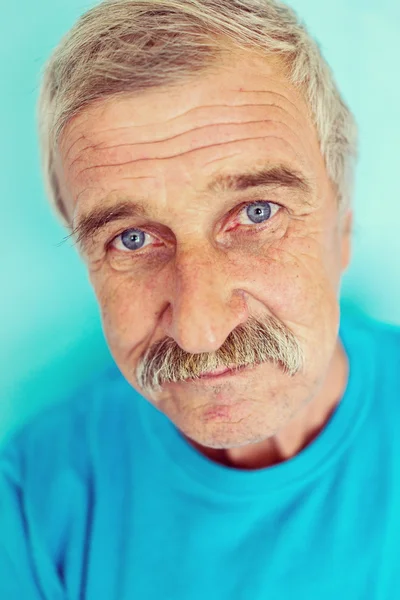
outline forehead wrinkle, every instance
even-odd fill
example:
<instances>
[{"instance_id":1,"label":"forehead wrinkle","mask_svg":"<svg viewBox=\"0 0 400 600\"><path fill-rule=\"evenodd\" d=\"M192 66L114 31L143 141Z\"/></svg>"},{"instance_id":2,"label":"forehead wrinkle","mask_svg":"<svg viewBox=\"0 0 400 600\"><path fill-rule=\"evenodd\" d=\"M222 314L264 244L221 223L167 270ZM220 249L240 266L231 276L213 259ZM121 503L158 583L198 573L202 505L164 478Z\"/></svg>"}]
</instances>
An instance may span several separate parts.
<instances>
[{"instance_id":1,"label":"forehead wrinkle","mask_svg":"<svg viewBox=\"0 0 400 600\"><path fill-rule=\"evenodd\" d=\"M230 109L235 108L256 108L274 107L280 110L286 110L286 108L281 106L275 102L260 103L211 104L193 107L184 112L179 115L174 116L168 119L164 119L160 122L154 122L138 125L131 124L119 127L99 129L96 129L90 133L95 135L110 131L119 131L125 129L147 127L153 125L155 126L161 124L168 123L172 121L178 121L192 112L200 111L215 108L226 108ZM284 95L278 92L274 92L266 90L229 90L239 94L252 93L264 94L277 96L284 99L295 111L298 115L302 116L302 113L297 105ZM79 118L87 112L83 111L77 118L76 122L67 126L68 132L65 131L64 134L68 133L68 138L81 124ZM86 137L83 133L70 145L65 154L65 159L67 160L72 149L78 141ZM291 112L287 110L288 114L295 118ZM127 100L129 100L129 95L127 94ZM72 132L69 128L72 127ZM90 121L90 112L89 119Z\"/></svg>"},{"instance_id":2,"label":"forehead wrinkle","mask_svg":"<svg viewBox=\"0 0 400 600\"><path fill-rule=\"evenodd\" d=\"M243 137L231 140L227 140L220 143L207 144L172 155L164 157L151 157L135 159L114 163L102 163L99 165L92 165L84 168L77 172L77 177L88 171L102 168L121 167L138 162L148 160L167 160L181 156L186 156L194 152L207 148L211 149L218 146L234 143L266 138L278 139L289 145L294 152L298 155L291 142L283 136L276 136L269 134L263 134L258 136ZM170 140L182 137L189 136L189 140L193 132L207 128L211 129L221 126L221 123L212 123L214 124L196 128L177 135L171 138L150 142L133 142L129 144L122 144L105 148L103 149L110 149L118 147L127 147L144 146L147 144L151 146L168 143ZM277 125L289 131L297 139L304 150L304 138L299 135L292 127L285 122L274 119L259 120L236 123L222 123L222 127L228 127L233 125L244 126L251 124L268 124ZM83 158L79 156L68 166L71 170L75 163Z\"/></svg>"},{"instance_id":3,"label":"forehead wrinkle","mask_svg":"<svg viewBox=\"0 0 400 600\"><path fill-rule=\"evenodd\" d=\"M276 96L281 98L291 106L298 115L302 115L302 111L300 109L298 105L293 102L286 96L278 92L269 90L240 90L239 93L242 94L250 93L253 94L266 94ZM250 105L243 104L243 106L275 106L284 110L286 110L286 107L283 107L278 104L274 102L257 104L253 103L249 104ZM291 114L288 110L287 113Z\"/></svg>"},{"instance_id":4,"label":"forehead wrinkle","mask_svg":"<svg viewBox=\"0 0 400 600\"><path fill-rule=\"evenodd\" d=\"M161 123L167 123L185 117L192 112L200 111L205 109L220 108L254 107L275 106L280 107L280 105L273 102L255 103L238 103L230 104L229 102L220 104L205 104L191 107L182 113L173 116L167 119L162 119L162 121L152 121L138 126L158 125ZM297 105L290 100L287 96L278 92L269 90L254 90L234 89L227 91L243 95L248 93L272 95L282 98L295 109L297 113L302 114ZM86 115L86 120L90 120L90 116L97 118L95 114L96 106L92 112L91 107L87 107L73 119L70 122L67 126L68 130L72 126L71 134L80 124L80 120ZM119 104L123 104L127 101L136 100L135 94L126 93L122 98L114 99L114 102L106 99L101 102L103 110L114 103L115 107ZM114 132L130 126L131 125L111 128ZM109 128L97 129L95 133L101 133L108 130Z\"/></svg>"},{"instance_id":5,"label":"forehead wrinkle","mask_svg":"<svg viewBox=\"0 0 400 600\"><path fill-rule=\"evenodd\" d=\"M85 134L81 133L83 134L79 135L77 139L75 139L68 149L63 160L68 161L69 155L72 149L78 142L86 137Z\"/></svg>"},{"instance_id":6,"label":"forehead wrinkle","mask_svg":"<svg viewBox=\"0 0 400 600\"><path fill-rule=\"evenodd\" d=\"M276 119L256 119L258 120L242 121L238 121L211 123L197 127L191 129L166 138L135 142L135 141L119 144L113 144L109 146L102 146L101 143L90 144L81 150L77 157L68 165L70 170L74 164L82 159L82 155L89 151L100 147L100 151L119 148L140 146L150 144L153 146L174 140L183 137L192 135L194 133L208 128L213 129L214 127L236 125L242 125L240 126L259 123L270 123L283 125L283 126L288 128L294 135L297 135L295 131L288 125L284 121L280 121Z\"/></svg>"},{"instance_id":7,"label":"forehead wrinkle","mask_svg":"<svg viewBox=\"0 0 400 600\"><path fill-rule=\"evenodd\" d=\"M224 121L216 123L211 123L197 127L191 129L166 138L136 142L135 141L118 144L113 144L109 146L102 146L101 142L96 144L90 144L81 150L81 155L87 151L101 146L101 150L113 149L148 144L155 145L161 143L170 141L186 135L190 135L203 129L217 127L215 126L244 125L259 123L271 123L283 125L283 126L288 128L293 134L299 137L295 130L283 121L275 119L255 119L257 120L241 121ZM77 157L69 164L70 169L76 161L82 157Z\"/></svg>"},{"instance_id":8,"label":"forehead wrinkle","mask_svg":"<svg viewBox=\"0 0 400 600\"><path fill-rule=\"evenodd\" d=\"M276 139L282 142L283 141L290 146L297 158L301 159L298 153L288 141L281 138L281 137L269 135L265 135L261 136L244 138L227 142L217 143L210 145L203 146L170 156L164 157L157 157L133 159L122 163L97 165L85 168L80 171L77 176L80 177L85 172L92 170L105 169L110 168L121 167L141 162L156 161L165 161L184 156L186 156L204 149L208 149L249 141L253 141L257 139Z\"/></svg>"},{"instance_id":9,"label":"forehead wrinkle","mask_svg":"<svg viewBox=\"0 0 400 600\"><path fill-rule=\"evenodd\" d=\"M89 186L81 190L76 198L75 210L74 208L72 219L73 220L75 219L78 207L78 202L81 196L93 186ZM122 177L119 179L127 179L136 181L141 180L153 180L155 176L151 175L147 175L149 176ZM142 204L144 206L146 199L144 196L135 195L135 203L138 205ZM105 197L103 197L102 201L105 201L115 192L121 193L117 188L108 192ZM119 199L124 199L125 195L127 198L128 194L126 193L122 193ZM143 208L143 215L145 211Z\"/></svg>"}]
</instances>

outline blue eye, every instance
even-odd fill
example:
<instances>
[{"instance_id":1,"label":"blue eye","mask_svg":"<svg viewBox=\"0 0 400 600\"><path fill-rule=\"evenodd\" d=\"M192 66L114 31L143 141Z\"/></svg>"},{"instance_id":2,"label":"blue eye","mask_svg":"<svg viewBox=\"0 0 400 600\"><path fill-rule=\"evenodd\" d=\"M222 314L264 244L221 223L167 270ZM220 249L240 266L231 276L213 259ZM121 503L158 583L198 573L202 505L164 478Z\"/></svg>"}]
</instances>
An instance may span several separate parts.
<instances>
[{"instance_id":1,"label":"blue eye","mask_svg":"<svg viewBox=\"0 0 400 600\"><path fill-rule=\"evenodd\" d=\"M140 230L136 229L128 229L120 234L113 240L112 244L116 249L124 251L133 251L142 249L146 245L146 236L150 237L144 232Z\"/></svg>"},{"instance_id":2,"label":"blue eye","mask_svg":"<svg viewBox=\"0 0 400 600\"><path fill-rule=\"evenodd\" d=\"M246 211L249 218L252 222L256 223L260 223L264 221L269 219L271 215L271 207L269 203L259 203L253 204L247 207Z\"/></svg>"},{"instance_id":3,"label":"blue eye","mask_svg":"<svg viewBox=\"0 0 400 600\"><path fill-rule=\"evenodd\" d=\"M144 232L138 230L132 229L134 230L127 230L121 234L121 242L127 249L132 250L136 250L143 246L145 240L145 236Z\"/></svg>"},{"instance_id":4,"label":"blue eye","mask_svg":"<svg viewBox=\"0 0 400 600\"><path fill-rule=\"evenodd\" d=\"M244 219L248 219L254 224L259 224L269 220L275 215L278 210L279 210L280 206L274 203L266 201L260 201L249 204L245 207L242 212ZM249 224L244 222L241 219L241 224Z\"/></svg>"}]
</instances>

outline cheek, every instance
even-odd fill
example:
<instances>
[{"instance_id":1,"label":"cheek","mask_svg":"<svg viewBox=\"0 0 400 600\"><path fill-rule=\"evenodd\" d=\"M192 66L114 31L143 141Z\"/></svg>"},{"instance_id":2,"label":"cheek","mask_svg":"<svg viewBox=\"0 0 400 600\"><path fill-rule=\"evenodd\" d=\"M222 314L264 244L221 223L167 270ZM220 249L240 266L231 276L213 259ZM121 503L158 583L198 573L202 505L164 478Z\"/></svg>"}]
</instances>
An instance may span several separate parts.
<instances>
[{"instance_id":1,"label":"cheek","mask_svg":"<svg viewBox=\"0 0 400 600\"><path fill-rule=\"evenodd\" d=\"M253 271L253 278L254 284L253 293L279 318L288 324L300 330L304 327L309 336L310 329L316 331L322 327L325 322L331 323L337 321L338 302L337 297L337 287L335 279L332 275L332 270L320 244L311 239L299 239L290 241L286 240L278 247L269 249L268 255L259 259L257 271Z\"/></svg>"},{"instance_id":2,"label":"cheek","mask_svg":"<svg viewBox=\"0 0 400 600\"><path fill-rule=\"evenodd\" d=\"M149 281L148 283L141 281L139 285L133 276L129 276L125 273L123 274L113 273L107 277L91 276L91 281L100 307L104 333L111 351L114 355L120 356L132 351L133 347L144 340L151 330L156 318L156 305L155 296L156 290L154 284Z\"/></svg>"}]
</instances>

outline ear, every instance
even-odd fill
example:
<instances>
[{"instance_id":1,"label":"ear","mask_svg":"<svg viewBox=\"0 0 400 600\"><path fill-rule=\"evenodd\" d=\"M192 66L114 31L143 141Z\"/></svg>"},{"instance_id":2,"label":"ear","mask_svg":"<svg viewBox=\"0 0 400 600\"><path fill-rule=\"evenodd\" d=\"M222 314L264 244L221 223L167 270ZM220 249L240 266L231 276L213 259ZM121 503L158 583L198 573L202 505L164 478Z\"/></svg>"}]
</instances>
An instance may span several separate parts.
<instances>
[{"instance_id":1,"label":"ear","mask_svg":"<svg viewBox=\"0 0 400 600\"><path fill-rule=\"evenodd\" d=\"M353 213L351 209L342 217L341 248L341 263L342 271L346 270L350 262L351 254L351 243L353 223Z\"/></svg>"}]
</instances>

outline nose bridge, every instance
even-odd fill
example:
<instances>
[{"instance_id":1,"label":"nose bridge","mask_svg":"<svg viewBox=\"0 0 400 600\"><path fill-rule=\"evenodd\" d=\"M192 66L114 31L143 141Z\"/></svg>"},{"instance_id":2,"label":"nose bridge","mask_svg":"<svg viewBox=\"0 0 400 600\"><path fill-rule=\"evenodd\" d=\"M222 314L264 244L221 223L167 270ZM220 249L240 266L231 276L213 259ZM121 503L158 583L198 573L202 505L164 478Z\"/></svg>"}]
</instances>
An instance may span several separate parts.
<instances>
[{"instance_id":1,"label":"nose bridge","mask_svg":"<svg viewBox=\"0 0 400 600\"><path fill-rule=\"evenodd\" d=\"M207 325L212 326L214 319L218 317L218 309L224 302L224 297L228 292L221 276L219 258L202 247L198 247L178 256L175 266L176 284L174 307L176 316L190 316L191 320L199 318L204 322L200 317L207 315L212 322Z\"/></svg>"},{"instance_id":2,"label":"nose bridge","mask_svg":"<svg viewBox=\"0 0 400 600\"><path fill-rule=\"evenodd\" d=\"M174 269L175 282L170 309L168 333L183 349L190 353L211 352L216 351L223 343L231 331L245 319L246 310L244 304L243 296L234 286L234 282L230 280L226 258L222 253L200 245L177 253Z\"/></svg>"},{"instance_id":3,"label":"nose bridge","mask_svg":"<svg viewBox=\"0 0 400 600\"><path fill-rule=\"evenodd\" d=\"M218 252L211 252L203 243L183 251L178 251L175 262L176 278L177 286L180 288L190 290L190 289L207 291L209 284L216 290L215 284L221 283L221 287L224 282L218 281L220 274L221 266L220 262L225 262Z\"/></svg>"}]
</instances>

